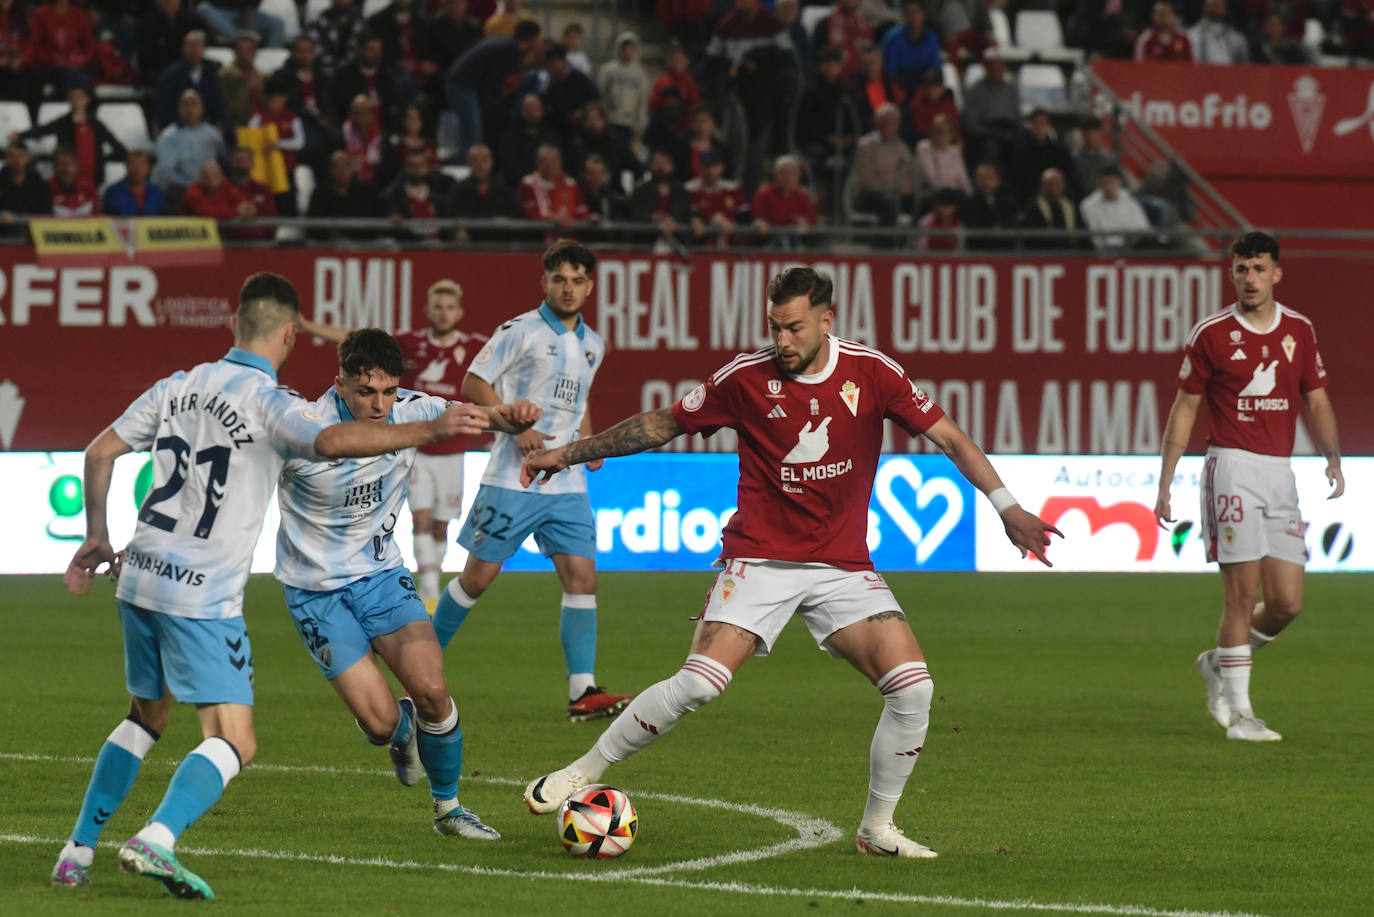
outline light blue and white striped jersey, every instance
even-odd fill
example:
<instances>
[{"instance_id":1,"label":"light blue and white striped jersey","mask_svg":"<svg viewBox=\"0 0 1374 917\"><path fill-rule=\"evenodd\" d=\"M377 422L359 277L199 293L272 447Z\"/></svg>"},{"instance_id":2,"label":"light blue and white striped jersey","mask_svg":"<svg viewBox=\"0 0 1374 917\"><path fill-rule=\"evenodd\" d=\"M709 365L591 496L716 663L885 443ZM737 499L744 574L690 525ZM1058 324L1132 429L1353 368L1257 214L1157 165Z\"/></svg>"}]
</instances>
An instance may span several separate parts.
<instances>
[{"instance_id":1,"label":"light blue and white striped jersey","mask_svg":"<svg viewBox=\"0 0 1374 917\"><path fill-rule=\"evenodd\" d=\"M285 585L313 591L334 591L358 579L402 564L402 557L393 537L398 514L407 497L410 472L418 449L412 448L377 456L331 460L289 460L282 469L278 497L282 517L277 539L275 577ZM449 402L441 398L401 388L386 423L402 423L433 420L442 414ZM331 423L355 420L343 399L332 387L313 403L313 409Z\"/></svg>"},{"instance_id":2,"label":"light blue and white striped jersey","mask_svg":"<svg viewBox=\"0 0 1374 917\"><path fill-rule=\"evenodd\" d=\"M579 317L576 330L569 330L545 302L539 308L519 315L500 326L473 361L468 371L492 384L502 402L509 404L523 397L540 407L544 413L533 429L553 436L544 445L551 450L577 439L593 379L604 358L605 342ZM520 471L524 458L514 436L498 434L481 484L521 491ZM557 475L548 484L532 484L529 491L554 494L586 492L585 468L580 463Z\"/></svg>"},{"instance_id":3,"label":"light blue and white striped jersey","mask_svg":"<svg viewBox=\"0 0 1374 917\"><path fill-rule=\"evenodd\" d=\"M161 379L131 405L113 425L114 432L136 451L152 449L153 487L144 500L118 581L117 598L144 608L185 618L216 619L242 616L243 589L250 571L253 551L282 465L291 456L318 458L313 443L328 424L305 398L278 383L273 365L261 356L234 348L222 359Z\"/></svg>"}]
</instances>

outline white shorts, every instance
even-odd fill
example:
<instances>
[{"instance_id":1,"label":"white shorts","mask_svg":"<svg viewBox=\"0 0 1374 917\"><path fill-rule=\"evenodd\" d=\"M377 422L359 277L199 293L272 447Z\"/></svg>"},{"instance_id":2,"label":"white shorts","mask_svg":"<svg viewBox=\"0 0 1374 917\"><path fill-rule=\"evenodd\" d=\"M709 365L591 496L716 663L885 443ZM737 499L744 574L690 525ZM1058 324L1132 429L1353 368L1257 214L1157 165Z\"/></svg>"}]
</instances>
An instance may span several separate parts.
<instances>
[{"instance_id":1,"label":"white shorts","mask_svg":"<svg viewBox=\"0 0 1374 917\"><path fill-rule=\"evenodd\" d=\"M412 513L418 510L430 510L435 521L447 521L461 517L462 506L464 453L446 454L432 454L418 453L411 473L408 498Z\"/></svg>"},{"instance_id":2,"label":"white shorts","mask_svg":"<svg viewBox=\"0 0 1374 917\"><path fill-rule=\"evenodd\" d=\"M729 560L718 575L703 610L702 619L735 625L756 634L760 639L754 655L767 655L793 613L799 614L818 645L836 656L824 643L836 631L884 611L901 611L900 606L880 574L873 571L847 571L828 565L759 560Z\"/></svg>"},{"instance_id":3,"label":"white shorts","mask_svg":"<svg viewBox=\"0 0 1374 917\"><path fill-rule=\"evenodd\" d=\"M1241 563L1270 557L1305 565L1308 555L1305 541L1306 527L1299 512L1296 484L1290 462L1284 458L1261 455L1240 450L1211 448L1205 459L1201 493L1201 515L1208 562Z\"/></svg>"}]
</instances>

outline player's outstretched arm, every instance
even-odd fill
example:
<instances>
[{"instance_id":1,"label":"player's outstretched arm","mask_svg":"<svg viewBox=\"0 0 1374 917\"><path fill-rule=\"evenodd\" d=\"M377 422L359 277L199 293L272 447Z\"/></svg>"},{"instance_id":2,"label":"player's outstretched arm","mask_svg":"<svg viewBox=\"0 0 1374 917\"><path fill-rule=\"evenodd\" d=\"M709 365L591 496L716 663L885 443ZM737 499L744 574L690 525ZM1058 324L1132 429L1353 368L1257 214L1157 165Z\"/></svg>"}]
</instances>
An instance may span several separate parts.
<instances>
[{"instance_id":1,"label":"player's outstretched arm","mask_svg":"<svg viewBox=\"0 0 1374 917\"><path fill-rule=\"evenodd\" d=\"M1174 521L1170 506L1170 491L1177 464L1185 450L1193 428L1201 396L1179 390L1172 406L1163 432L1161 452L1161 467L1155 513L1157 524L1161 526Z\"/></svg>"},{"instance_id":2,"label":"player's outstretched arm","mask_svg":"<svg viewBox=\"0 0 1374 917\"><path fill-rule=\"evenodd\" d=\"M528 400L520 399L512 404L495 404L487 407L493 429L509 434L519 434L529 429L542 415L542 409Z\"/></svg>"},{"instance_id":3,"label":"player's outstretched arm","mask_svg":"<svg viewBox=\"0 0 1374 917\"><path fill-rule=\"evenodd\" d=\"M356 421L337 424L327 427L316 436L314 447L317 453L328 458L363 457L382 454L445 440L456 435L477 435L487 430L492 422L486 408L466 403L453 403L441 415L433 421L422 421L400 424L384 424Z\"/></svg>"},{"instance_id":4,"label":"player's outstretched arm","mask_svg":"<svg viewBox=\"0 0 1374 917\"><path fill-rule=\"evenodd\" d=\"M83 485L86 520L86 535L65 572L64 583L72 594L83 595L90 591L97 568L104 563L110 564L108 575L112 580L118 577L119 560L109 541L106 507L114 463L119 456L132 451L131 447L115 433L112 427L108 427L86 448Z\"/></svg>"},{"instance_id":5,"label":"player's outstretched arm","mask_svg":"<svg viewBox=\"0 0 1374 917\"><path fill-rule=\"evenodd\" d=\"M1325 474L1333 489L1327 499L1339 498L1344 492L1345 484L1341 466L1341 460L1335 414L1325 388L1307 391L1303 397L1309 413L1309 428L1313 439L1318 448L1327 459Z\"/></svg>"},{"instance_id":6,"label":"player's outstretched arm","mask_svg":"<svg viewBox=\"0 0 1374 917\"><path fill-rule=\"evenodd\" d=\"M556 473L572 465L609 457L633 454L665 444L684 432L674 417L670 407L638 414L601 433L575 441L553 450L533 453L527 457L522 468L521 478L523 486L527 487L533 482L545 483Z\"/></svg>"},{"instance_id":7,"label":"player's outstretched arm","mask_svg":"<svg viewBox=\"0 0 1374 917\"><path fill-rule=\"evenodd\" d=\"M340 344L351 333L352 329L339 325L323 324L302 318L300 325L302 332L315 336L334 344Z\"/></svg>"},{"instance_id":8,"label":"player's outstretched arm","mask_svg":"<svg viewBox=\"0 0 1374 917\"><path fill-rule=\"evenodd\" d=\"M987 495L1002 519L1008 538L1024 557L1028 552L1046 566L1053 566L1046 555L1051 533L1064 537L1058 529L1025 510L1012 498L983 450L975 443L948 417L943 417L923 434L948 456L963 476L975 487Z\"/></svg>"}]
</instances>

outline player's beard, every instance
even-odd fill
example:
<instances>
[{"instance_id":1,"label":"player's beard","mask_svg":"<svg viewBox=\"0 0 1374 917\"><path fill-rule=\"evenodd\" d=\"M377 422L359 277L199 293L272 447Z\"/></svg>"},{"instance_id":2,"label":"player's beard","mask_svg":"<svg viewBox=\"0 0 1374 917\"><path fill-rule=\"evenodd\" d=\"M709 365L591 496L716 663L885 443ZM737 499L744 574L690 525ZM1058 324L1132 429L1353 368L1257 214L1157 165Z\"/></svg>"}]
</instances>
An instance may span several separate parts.
<instances>
[{"instance_id":1,"label":"player's beard","mask_svg":"<svg viewBox=\"0 0 1374 917\"><path fill-rule=\"evenodd\" d=\"M786 372L792 374L800 374L814 362L822 345L819 342L811 352L802 354L798 357L795 368L789 367L781 352L775 351L775 358L781 368Z\"/></svg>"}]
</instances>

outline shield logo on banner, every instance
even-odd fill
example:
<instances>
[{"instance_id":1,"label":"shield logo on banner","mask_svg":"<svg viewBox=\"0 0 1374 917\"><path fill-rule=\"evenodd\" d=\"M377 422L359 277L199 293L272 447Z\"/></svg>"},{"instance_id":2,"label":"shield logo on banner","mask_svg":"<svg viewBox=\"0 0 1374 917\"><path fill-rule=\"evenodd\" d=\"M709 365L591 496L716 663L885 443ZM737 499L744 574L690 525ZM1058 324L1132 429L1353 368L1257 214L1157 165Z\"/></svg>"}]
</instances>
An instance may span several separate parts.
<instances>
[{"instance_id":1,"label":"shield logo on banner","mask_svg":"<svg viewBox=\"0 0 1374 917\"><path fill-rule=\"evenodd\" d=\"M1293 90L1287 97L1290 110L1298 134L1299 142L1305 154L1312 152L1326 101L1326 95L1320 91L1320 85L1315 76L1304 75L1295 79Z\"/></svg>"}]
</instances>

